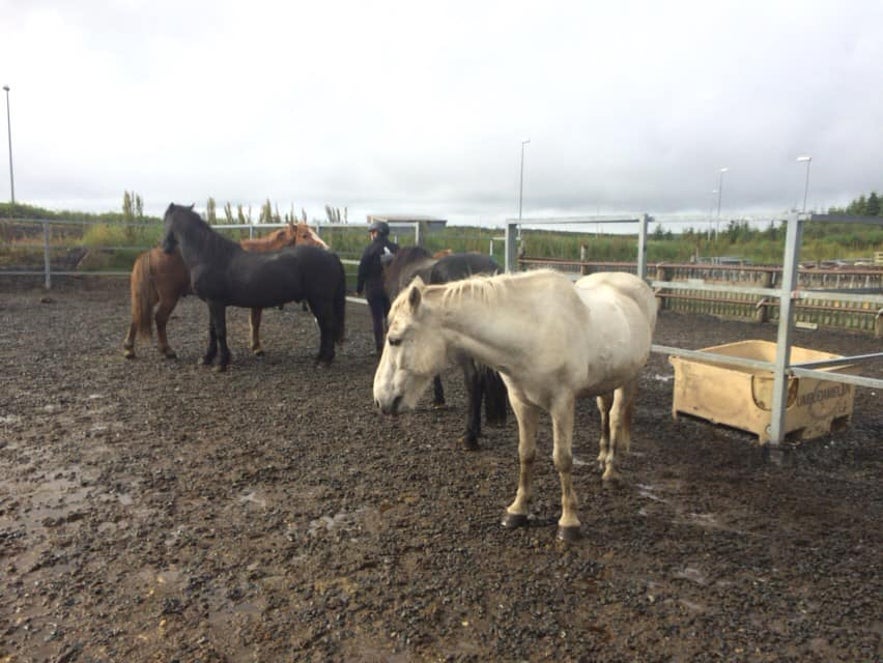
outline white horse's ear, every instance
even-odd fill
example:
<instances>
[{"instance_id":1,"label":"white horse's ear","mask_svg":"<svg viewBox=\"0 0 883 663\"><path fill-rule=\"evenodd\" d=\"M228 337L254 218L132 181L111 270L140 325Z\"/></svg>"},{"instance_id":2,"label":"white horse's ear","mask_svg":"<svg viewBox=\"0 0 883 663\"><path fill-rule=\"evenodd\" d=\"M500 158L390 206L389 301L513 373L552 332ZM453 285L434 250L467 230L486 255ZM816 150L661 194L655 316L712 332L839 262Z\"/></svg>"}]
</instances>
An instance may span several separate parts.
<instances>
[{"instance_id":1,"label":"white horse's ear","mask_svg":"<svg viewBox=\"0 0 883 663\"><path fill-rule=\"evenodd\" d=\"M413 286L422 288L425 287L425 283L422 278L422 277L418 275L411 282Z\"/></svg>"},{"instance_id":2,"label":"white horse's ear","mask_svg":"<svg viewBox=\"0 0 883 663\"><path fill-rule=\"evenodd\" d=\"M412 313L417 311L422 299L422 294L421 287L423 283L421 279L418 277L414 280L420 282L412 284L409 294L408 301L412 311Z\"/></svg>"}]
</instances>

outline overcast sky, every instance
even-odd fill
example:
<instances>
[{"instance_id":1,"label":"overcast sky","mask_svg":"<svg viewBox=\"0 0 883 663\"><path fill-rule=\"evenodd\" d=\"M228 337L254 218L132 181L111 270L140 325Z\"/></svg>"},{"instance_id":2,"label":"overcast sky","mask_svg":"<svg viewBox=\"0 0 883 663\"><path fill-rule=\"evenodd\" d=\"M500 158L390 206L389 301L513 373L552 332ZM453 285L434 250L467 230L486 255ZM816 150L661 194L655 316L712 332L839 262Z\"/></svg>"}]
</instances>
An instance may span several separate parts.
<instances>
[{"instance_id":1,"label":"overcast sky","mask_svg":"<svg viewBox=\"0 0 883 663\"><path fill-rule=\"evenodd\" d=\"M592 1L522 1L220 0L0 0L0 84L9 86L16 201L60 209L119 211L124 190L140 193L148 213L161 214L168 202L252 205L254 216L267 198L283 212L305 208L311 218L324 218L324 204L347 209L350 222L364 222L366 213L414 213L436 215L458 223L498 224L517 216L522 140L531 139L524 148L523 217L647 212L654 215L715 213L722 167L721 214L779 213L803 204L806 168L796 157L811 154L808 207L822 210L883 187L883 4L880 0ZM9 200L8 164L0 159L0 199Z\"/></svg>"}]
</instances>

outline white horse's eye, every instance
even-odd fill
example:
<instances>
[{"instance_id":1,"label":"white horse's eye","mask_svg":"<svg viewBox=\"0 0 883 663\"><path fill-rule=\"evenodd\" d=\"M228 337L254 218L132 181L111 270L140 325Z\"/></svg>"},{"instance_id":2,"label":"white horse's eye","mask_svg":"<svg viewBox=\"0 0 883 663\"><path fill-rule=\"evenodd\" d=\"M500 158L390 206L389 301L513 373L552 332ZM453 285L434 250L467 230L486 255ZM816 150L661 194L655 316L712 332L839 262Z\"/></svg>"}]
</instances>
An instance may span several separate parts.
<instances>
[{"instance_id":1,"label":"white horse's eye","mask_svg":"<svg viewBox=\"0 0 883 663\"><path fill-rule=\"evenodd\" d=\"M401 345L402 341L400 338L390 338L392 337L388 338L389 345L390 345L394 347Z\"/></svg>"}]
</instances>

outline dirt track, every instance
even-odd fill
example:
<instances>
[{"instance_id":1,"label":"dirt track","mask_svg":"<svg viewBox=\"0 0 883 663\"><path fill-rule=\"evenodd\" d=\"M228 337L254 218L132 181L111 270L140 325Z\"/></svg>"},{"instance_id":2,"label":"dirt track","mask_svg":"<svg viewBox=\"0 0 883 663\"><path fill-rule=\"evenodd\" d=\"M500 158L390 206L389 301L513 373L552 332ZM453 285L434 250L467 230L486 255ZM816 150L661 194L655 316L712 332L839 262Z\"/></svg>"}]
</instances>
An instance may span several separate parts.
<instances>
[{"instance_id":1,"label":"dirt track","mask_svg":"<svg viewBox=\"0 0 883 663\"><path fill-rule=\"evenodd\" d=\"M370 323L363 306L348 307L348 341L329 370L313 367L318 335L311 317L296 307L264 312L264 359L247 354L247 311L230 310L229 323L234 362L226 375L196 367L207 334L205 305L192 297L181 302L168 332L180 359L168 361L142 343L135 361L122 359L121 344L128 322L128 286L116 281L62 285L51 293L0 286L0 661L542 661L871 661L883 658L883 583L879 569L883 544L883 397L859 388L852 427L787 450L782 465L765 464L748 434L670 415L672 372L665 357L654 355L643 377L632 452L621 465L626 479L618 488L603 490L593 463L599 424L591 402L580 407L575 453L585 541L569 546L554 540L560 490L551 462L549 425L541 430L533 525L520 531L506 531L498 522L515 489L517 468L515 425L487 431L479 453L464 453L453 442L461 431L463 396L456 372L447 376L450 409L424 409L389 422L373 412ZM695 348L746 338L774 339L775 329L665 313L661 316L656 343ZM798 345L847 355L879 351L880 341L842 333L799 332ZM883 378L878 363L865 372Z\"/></svg>"}]
</instances>

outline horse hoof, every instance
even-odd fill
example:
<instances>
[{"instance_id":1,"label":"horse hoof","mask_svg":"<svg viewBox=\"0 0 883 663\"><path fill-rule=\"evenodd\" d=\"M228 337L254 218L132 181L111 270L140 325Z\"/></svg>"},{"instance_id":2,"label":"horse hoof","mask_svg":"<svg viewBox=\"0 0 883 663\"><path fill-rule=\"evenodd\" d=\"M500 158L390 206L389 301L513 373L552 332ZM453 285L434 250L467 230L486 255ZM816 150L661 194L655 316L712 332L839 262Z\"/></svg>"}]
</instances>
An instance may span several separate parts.
<instances>
[{"instance_id":1,"label":"horse hoof","mask_svg":"<svg viewBox=\"0 0 883 663\"><path fill-rule=\"evenodd\" d=\"M136 358L135 352L131 350L125 350L123 354L123 356L127 359L131 360Z\"/></svg>"},{"instance_id":2,"label":"horse hoof","mask_svg":"<svg viewBox=\"0 0 883 663\"><path fill-rule=\"evenodd\" d=\"M163 351L163 356L167 359L173 360L177 359L177 355L174 351L168 350L164 352Z\"/></svg>"},{"instance_id":3,"label":"horse hoof","mask_svg":"<svg viewBox=\"0 0 883 663\"><path fill-rule=\"evenodd\" d=\"M601 479L605 485L615 485L619 483L621 479L621 476L619 472L611 467L608 466L603 472Z\"/></svg>"},{"instance_id":4,"label":"horse hoof","mask_svg":"<svg viewBox=\"0 0 883 663\"><path fill-rule=\"evenodd\" d=\"M264 354L264 350L261 348L257 348L259 349L254 349L253 352L254 356L259 357L263 357L265 353Z\"/></svg>"},{"instance_id":5,"label":"horse hoof","mask_svg":"<svg viewBox=\"0 0 883 663\"><path fill-rule=\"evenodd\" d=\"M579 526L573 526L565 527L559 526L557 534L557 538L562 541L568 543L575 543L582 539L582 534Z\"/></svg>"},{"instance_id":6,"label":"horse hoof","mask_svg":"<svg viewBox=\"0 0 883 663\"><path fill-rule=\"evenodd\" d=\"M465 435L460 438L460 442L465 450L470 451L478 451L480 448L480 446L477 439L471 436Z\"/></svg>"},{"instance_id":7,"label":"horse hoof","mask_svg":"<svg viewBox=\"0 0 883 663\"><path fill-rule=\"evenodd\" d=\"M445 409L446 407L446 402L443 400L439 401L437 401L433 402L432 407L434 409Z\"/></svg>"},{"instance_id":8,"label":"horse hoof","mask_svg":"<svg viewBox=\"0 0 883 663\"><path fill-rule=\"evenodd\" d=\"M506 512L501 524L508 529L513 529L526 526L528 522L528 517L524 514L514 514Z\"/></svg>"},{"instance_id":9,"label":"horse hoof","mask_svg":"<svg viewBox=\"0 0 883 663\"><path fill-rule=\"evenodd\" d=\"M227 365L225 364L219 364L216 368L215 366L215 371L219 373L222 373L227 371Z\"/></svg>"}]
</instances>

